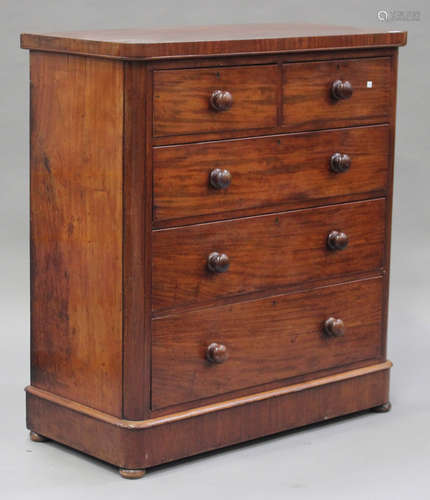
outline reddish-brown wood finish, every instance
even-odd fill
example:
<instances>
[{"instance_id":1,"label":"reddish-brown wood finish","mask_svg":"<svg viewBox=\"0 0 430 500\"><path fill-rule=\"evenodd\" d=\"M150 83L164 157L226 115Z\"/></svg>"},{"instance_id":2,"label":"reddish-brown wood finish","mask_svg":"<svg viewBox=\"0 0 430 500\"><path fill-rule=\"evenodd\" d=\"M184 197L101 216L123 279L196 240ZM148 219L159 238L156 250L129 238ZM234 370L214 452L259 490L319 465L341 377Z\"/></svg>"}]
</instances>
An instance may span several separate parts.
<instances>
[{"instance_id":1,"label":"reddish-brown wood finish","mask_svg":"<svg viewBox=\"0 0 430 500\"><path fill-rule=\"evenodd\" d=\"M211 93L209 102L212 108L216 111L225 111L231 108L234 102L232 94L227 90L215 90Z\"/></svg>"},{"instance_id":2,"label":"reddish-brown wood finish","mask_svg":"<svg viewBox=\"0 0 430 500\"><path fill-rule=\"evenodd\" d=\"M78 53L108 57L144 59L236 54L241 53L271 53L276 52L395 46L406 44L407 33L398 31L374 30L369 32L358 28L323 25L301 24L270 23L260 24L206 26L191 26L179 28L159 28L81 31L43 34L21 34L21 47L26 49L73 53Z\"/></svg>"},{"instance_id":3,"label":"reddish-brown wood finish","mask_svg":"<svg viewBox=\"0 0 430 500\"><path fill-rule=\"evenodd\" d=\"M31 441L36 442L40 442L38 443L49 441L49 439L33 431L30 431L29 436Z\"/></svg>"},{"instance_id":4,"label":"reddish-brown wood finish","mask_svg":"<svg viewBox=\"0 0 430 500\"><path fill-rule=\"evenodd\" d=\"M31 379L33 385L117 416L122 416L122 169L123 75L121 62L36 52L31 55L31 294Z\"/></svg>"},{"instance_id":5,"label":"reddish-brown wood finish","mask_svg":"<svg viewBox=\"0 0 430 500\"><path fill-rule=\"evenodd\" d=\"M123 318L123 412L124 418L135 419L147 417L150 404L149 398L150 384L150 327L151 295L150 276L146 271L150 266L150 245L152 216L151 209L152 188L151 177L151 160L146 158L148 142L146 136L151 133L151 125L146 126L149 103L144 99L150 85L145 67L136 62L127 62L124 66L124 79L125 85L124 108L124 222L123 301L124 305Z\"/></svg>"},{"instance_id":6,"label":"reddish-brown wood finish","mask_svg":"<svg viewBox=\"0 0 430 500\"><path fill-rule=\"evenodd\" d=\"M392 98L392 60L388 57L383 58L370 58L316 62L290 63L283 66L283 124L286 130L292 131L309 130L384 122L388 120ZM339 79L350 81L354 90L351 97L347 99L333 99L331 92L332 82Z\"/></svg>"},{"instance_id":7,"label":"reddish-brown wood finish","mask_svg":"<svg viewBox=\"0 0 430 500\"><path fill-rule=\"evenodd\" d=\"M128 479L139 479L143 477L146 473L146 469L131 469L119 468L119 473L123 478Z\"/></svg>"},{"instance_id":8,"label":"reddish-brown wood finish","mask_svg":"<svg viewBox=\"0 0 430 500\"><path fill-rule=\"evenodd\" d=\"M324 326L323 330L325 335L332 338L333 337L337 338L338 337L343 337L345 334L345 323L341 318L330 317L324 322Z\"/></svg>"},{"instance_id":9,"label":"reddish-brown wood finish","mask_svg":"<svg viewBox=\"0 0 430 500\"><path fill-rule=\"evenodd\" d=\"M153 279L152 284L153 310L157 312L190 304L210 303L222 297L245 294L257 290L269 290L305 282L345 276L372 271L379 272L384 266L385 216L385 199L282 213L264 216L154 231L153 236ZM227 254L230 264L226 273L211 273L207 268L207 258L214 251ZM341 230L348 234L350 243L346 249L339 251L329 250L327 243L327 237L331 230Z\"/></svg>"},{"instance_id":10,"label":"reddish-brown wood finish","mask_svg":"<svg viewBox=\"0 0 430 500\"><path fill-rule=\"evenodd\" d=\"M277 125L278 95L281 78L280 68L276 65L256 65L249 66L222 68L210 68L154 71L154 109L153 124L154 136L163 136L255 128L271 127ZM231 108L221 111L215 110L211 104L211 94L217 90L227 91L232 95L233 103Z\"/></svg>"},{"instance_id":11,"label":"reddish-brown wood finish","mask_svg":"<svg viewBox=\"0 0 430 500\"><path fill-rule=\"evenodd\" d=\"M168 69L211 68L233 66L272 64L282 65L293 62L336 61L340 62L344 60L389 57L393 62L391 69L391 79L393 92L395 92L396 72L394 61L397 48L385 48L353 50L338 50L334 52L329 50L318 52L288 52L281 54L264 55L232 56L228 58L197 58L192 61L186 59L155 61L148 62L148 68L152 71ZM198 137L194 134L160 137L152 137L151 143L157 146L164 145L205 141L267 135L287 132L282 125L282 89L280 89L279 102L279 122L277 126L261 129L247 129L202 133ZM392 122L392 114L386 121Z\"/></svg>"},{"instance_id":12,"label":"reddish-brown wood finish","mask_svg":"<svg viewBox=\"0 0 430 500\"><path fill-rule=\"evenodd\" d=\"M387 273L386 274L384 300L384 306L386 313L384 317L384 323L383 327L385 334L383 338L383 353L386 358L387 354L387 341L388 313L389 293L390 275L391 243L392 214L393 196L393 180L394 176L395 144L396 116L397 88L398 49L396 49L392 56L392 100L390 112L390 127L391 133L389 139L390 162L388 190L386 198L387 200L386 239L386 255L385 257Z\"/></svg>"},{"instance_id":13,"label":"reddish-brown wood finish","mask_svg":"<svg viewBox=\"0 0 430 500\"><path fill-rule=\"evenodd\" d=\"M348 80L338 80L333 81L331 85L331 97L336 100L348 99L352 96L353 92L353 88L351 84Z\"/></svg>"},{"instance_id":14,"label":"reddish-brown wood finish","mask_svg":"<svg viewBox=\"0 0 430 500\"><path fill-rule=\"evenodd\" d=\"M141 477L147 467L321 420L369 408L389 409L389 362L385 361L394 144L397 46L406 43L406 32L369 33L344 28L273 25L168 30L130 30L22 36L22 47L31 48L31 220L32 384L27 390L27 425L33 436L56 440L118 466L123 477Z\"/></svg>"},{"instance_id":15,"label":"reddish-brown wood finish","mask_svg":"<svg viewBox=\"0 0 430 500\"><path fill-rule=\"evenodd\" d=\"M388 174L388 147L389 127L378 126L274 136L155 148L153 153L154 169L154 203L153 214L155 222L178 219L192 216L214 214L265 207L278 207L287 202L292 209L295 202L310 202L325 198L360 194L362 198L383 194L387 188ZM210 183L210 173L215 169L227 169L231 176L231 184L223 189L214 189ZM337 152L350 155L351 166L347 172L335 173L330 168L330 157Z\"/></svg>"},{"instance_id":16,"label":"reddish-brown wood finish","mask_svg":"<svg viewBox=\"0 0 430 500\"><path fill-rule=\"evenodd\" d=\"M27 426L37 432L44 431L47 437L122 468L133 469L145 468L211 450L297 427L378 406L388 401L390 362L379 364L283 388L200 408L140 422L120 420L33 388L27 392Z\"/></svg>"},{"instance_id":17,"label":"reddish-brown wood finish","mask_svg":"<svg viewBox=\"0 0 430 500\"><path fill-rule=\"evenodd\" d=\"M351 363L361 360L377 358L381 351L381 336L383 279L378 278L341 285L325 287L308 292L270 297L254 301L231 304L211 309L202 309L171 315L153 321L152 367L152 408L156 409L188 401L198 405L198 400L217 394L230 392L245 387L253 386ZM324 321L331 316L341 317L345 325L344 337L329 338L324 332ZM213 343L223 344L228 352L228 360L219 365L207 362L207 348Z\"/></svg>"}]
</instances>

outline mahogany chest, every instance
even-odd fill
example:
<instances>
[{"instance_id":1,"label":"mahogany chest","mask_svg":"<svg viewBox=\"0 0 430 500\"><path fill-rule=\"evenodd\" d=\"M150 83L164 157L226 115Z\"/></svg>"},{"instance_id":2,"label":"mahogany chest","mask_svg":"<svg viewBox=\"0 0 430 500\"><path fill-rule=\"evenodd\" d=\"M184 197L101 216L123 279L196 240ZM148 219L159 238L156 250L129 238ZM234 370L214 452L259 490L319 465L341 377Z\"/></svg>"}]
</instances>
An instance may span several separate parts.
<instances>
[{"instance_id":1,"label":"mahogany chest","mask_svg":"<svg viewBox=\"0 0 430 500\"><path fill-rule=\"evenodd\" d=\"M21 35L21 45L30 51L31 136L31 384L27 389L27 424L33 440L52 439L118 466L123 477L138 478L151 466L288 429L366 409L389 410L389 362L386 357L386 339L398 46L406 44L406 32L378 32L326 26L272 24L167 30L131 30Z\"/></svg>"}]
</instances>

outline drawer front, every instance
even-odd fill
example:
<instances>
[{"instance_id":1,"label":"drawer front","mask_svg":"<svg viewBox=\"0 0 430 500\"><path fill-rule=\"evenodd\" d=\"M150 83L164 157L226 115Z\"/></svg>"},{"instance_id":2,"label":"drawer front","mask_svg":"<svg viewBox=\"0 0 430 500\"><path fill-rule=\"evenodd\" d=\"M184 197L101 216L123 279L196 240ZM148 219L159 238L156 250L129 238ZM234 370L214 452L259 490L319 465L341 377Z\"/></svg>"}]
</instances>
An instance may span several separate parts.
<instances>
[{"instance_id":1,"label":"drawer front","mask_svg":"<svg viewBox=\"0 0 430 500\"><path fill-rule=\"evenodd\" d=\"M345 276L355 273L375 271L384 267L385 212L385 199L378 199L370 201L351 203L241 219L153 231L153 268L152 272L153 310L160 310L201 302L210 302L218 298L272 288L288 286L310 281ZM342 232L349 237L349 245L341 250L330 249L328 245L328 234L338 230L338 240L342 240Z\"/></svg>"},{"instance_id":2,"label":"drawer front","mask_svg":"<svg viewBox=\"0 0 430 500\"><path fill-rule=\"evenodd\" d=\"M243 67L161 70L154 72L154 89L153 132L155 137L187 134L273 127L277 125L277 101L280 82L280 69L275 65L241 66Z\"/></svg>"},{"instance_id":3,"label":"drawer front","mask_svg":"<svg viewBox=\"0 0 430 500\"><path fill-rule=\"evenodd\" d=\"M255 138L155 148L153 152L154 170L154 222L163 221L177 218L212 214L298 202L311 201L346 195L384 193L388 178L388 162L389 126L376 126ZM339 167L334 156L343 155Z\"/></svg>"},{"instance_id":4,"label":"drawer front","mask_svg":"<svg viewBox=\"0 0 430 500\"><path fill-rule=\"evenodd\" d=\"M283 124L287 130L294 131L307 130L386 122L390 112L391 96L393 81L391 57L376 58L357 59L314 62L292 63L284 64L283 105ZM333 97L332 86L335 81L343 82L343 88L335 92L338 98ZM348 97L347 82L352 86L352 95Z\"/></svg>"},{"instance_id":5,"label":"drawer front","mask_svg":"<svg viewBox=\"0 0 430 500\"><path fill-rule=\"evenodd\" d=\"M153 320L152 369L152 407L156 409L179 403L196 400L236 390L310 373L380 356L382 332L383 279L376 278L367 280L322 288L307 292L284 295L209 309L202 309ZM343 329L339 328L335 332L344 336L333 336L331 330L324 331L324 323L330 318L343 321Z\"/></svg>"}]
</instances>

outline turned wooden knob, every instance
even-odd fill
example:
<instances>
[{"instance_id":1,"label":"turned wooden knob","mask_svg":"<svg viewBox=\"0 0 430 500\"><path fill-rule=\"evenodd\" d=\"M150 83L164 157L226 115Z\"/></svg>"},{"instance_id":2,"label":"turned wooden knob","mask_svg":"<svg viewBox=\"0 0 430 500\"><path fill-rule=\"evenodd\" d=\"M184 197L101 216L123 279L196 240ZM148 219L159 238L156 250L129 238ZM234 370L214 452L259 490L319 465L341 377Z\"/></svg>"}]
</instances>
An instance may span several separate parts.
<instances>
[{"instance_id":1,"label":"turned wooden knob","mask_svg":"<svg viewBox=\"0 0 430 500\"><path fill-rule=\"evenodd\" d=\"M348 236L343 232L335 230L334 230L329 233L327 240L328 247L332 250L342 250L346 248L348 244L349 240Z\"/></svg>"},{"instance_id":2,"label":"turned wooden knob","mask_svg":"<svg viewBox=\"0 0 430 500\"><path fill-rule=\"evenodd\" d=\"M351 163L351 159L349 155L345 154L338 153L335 153L331 156L330 161L330 167L333 172L340 173L347 171L350 167Z\"/></svg>"},{"instance_id":3,"label":"turned wooden knob","mask_svg":"<svg viewBox=\"0 0 430 500\"><path fill-rule=\"evenodd\" d=\"M324 330L325 334L331 337L339 337L344 335L345 331L345 329L344 322L339 318L330 317L325 321L324 326Z\"/></svg>"},{"instance_id":4,"label":"turned wooden knob","mask_svg":"<svg viewBox=\"0 0 430 500\"><path fill-rule=\"evenodd\" d=\"M222 363L227 360L229 356L227 348L225 345L213 342L209 345L207 349L206 356L207 360L213 363Z\"/></svg>"},{"instance_id":5,"label":"turned wooden knob","mask_svg":"<svg viewBox=\"0 0 430 500\"><path fill-rule=\"evenodd\" d=\"M215 168L217 169L212 170L210 174L210 185L215 189L226 189L231 183L232 177L229 171L225 169Z\"/></svg>"},{"instance_id":6,"label":"turned wooden knob","mask_svg":"<svg viewBox=\"0 0 430 500\"><path fill-rule=\"evenodd\" d=\"M210 99L210 103L213 109L217 111L225 111L231 108L233 103L233 98L232 94L228 91L224 90L216 90L211 93Z\"/></svg>"},{"instance_id":7,"label":"turned wooden knob","mask_svg":"<svg viewBox=\"0 0 430 500\"><path fill-rule=\"evenodd\" d=\"M335 80L332 84L331 89L331 93L332 97L336 100L340 100L347 99L351 97L353 93L353 89L351 84L349 81Z\"/></svg>"},{"instance_id":8,"label":"turned wooden knob","mask_svg":"<svg viewBox=\"0 0 430 500\"><path fill-rule=\"evenodd\" d=\"M218 273L225 273L228 269L230 264L228 256L224 253L212 252L208 257L208 269L213 272Z\"/></svg>"}]
</instances>

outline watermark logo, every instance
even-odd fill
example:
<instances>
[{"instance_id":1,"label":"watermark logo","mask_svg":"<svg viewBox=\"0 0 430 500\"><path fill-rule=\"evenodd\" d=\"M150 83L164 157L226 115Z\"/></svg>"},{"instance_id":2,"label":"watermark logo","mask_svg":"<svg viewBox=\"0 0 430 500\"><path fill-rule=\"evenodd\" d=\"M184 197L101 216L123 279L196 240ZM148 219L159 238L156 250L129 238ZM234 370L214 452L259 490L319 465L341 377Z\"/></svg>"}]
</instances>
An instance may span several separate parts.
<instances>
[{"instance_id":1,"label":"watermark logo","mask_svg":"<svg viewBox=\"0 0 430 500\"><path fill-rule=\"evenodd\" d=\"M401 22L420 21L421 17L421 12L417 10L399 10L387 9L377 10L377 17L380 22Z\"/></svg>"}]
</instances>

